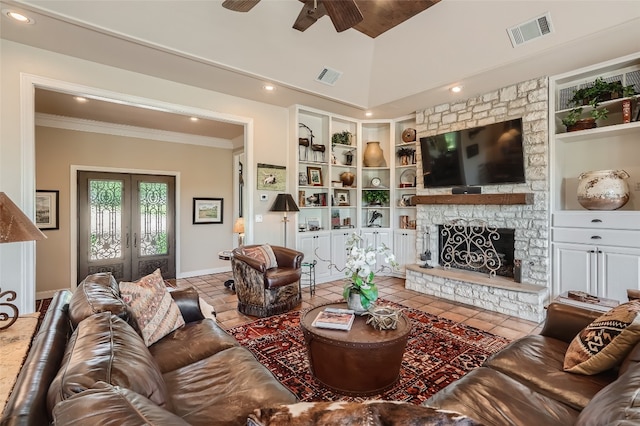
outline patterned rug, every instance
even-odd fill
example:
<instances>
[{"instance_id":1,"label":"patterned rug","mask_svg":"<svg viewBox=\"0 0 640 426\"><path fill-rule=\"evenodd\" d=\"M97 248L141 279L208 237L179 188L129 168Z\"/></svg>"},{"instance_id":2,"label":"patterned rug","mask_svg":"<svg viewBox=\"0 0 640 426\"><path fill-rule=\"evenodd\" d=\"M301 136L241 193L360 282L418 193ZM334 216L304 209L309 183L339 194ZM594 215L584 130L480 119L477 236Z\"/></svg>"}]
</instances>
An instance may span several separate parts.
<instances>
[{"instance_id":1,"label":"patterned rug","mask_svg":"<svg viewBox=\"0 0 640 426\"><path fill-rule=\"evenodd\" d=\"M332 400L359 401L367 399L377 399L403 401L419 404L438 391L480 365L491 355L506 345L510 340L466 325L387 301L381 301L387 304L403 308L406 315L411 319L413 327L409 337L401 368L400 379L393 388L381 394L365 398L344 396L333 392L314 379L310 372L304 339L299 323L300 312L291 312L259 320L228 330L238 341L255 355L259 361L269 369L283 385L290 389L303 402Z\"/></svg>"}]
</instances>

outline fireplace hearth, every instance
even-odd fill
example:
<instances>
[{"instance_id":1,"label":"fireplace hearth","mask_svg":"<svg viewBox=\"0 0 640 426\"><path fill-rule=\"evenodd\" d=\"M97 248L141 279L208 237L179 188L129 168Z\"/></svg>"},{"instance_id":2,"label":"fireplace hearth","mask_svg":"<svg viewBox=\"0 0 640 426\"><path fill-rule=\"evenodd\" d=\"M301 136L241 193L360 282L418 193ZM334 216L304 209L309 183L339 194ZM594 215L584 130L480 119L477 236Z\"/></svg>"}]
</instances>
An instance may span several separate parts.
<instances>
[{"instance_id":1,"label":"fireplace hearth","mask_svg":"<svg viewBox=\"0 0 640 426\"><path fill-rule=\"evenodd\" d=\"M491 278L497 275L514 279L514 229L490 227L486 222L479 220L471 220L457 219L438 226L439 244L438 251L440 264L446 269L459 269L488 274Z\"/></svg>"}]
</instances>

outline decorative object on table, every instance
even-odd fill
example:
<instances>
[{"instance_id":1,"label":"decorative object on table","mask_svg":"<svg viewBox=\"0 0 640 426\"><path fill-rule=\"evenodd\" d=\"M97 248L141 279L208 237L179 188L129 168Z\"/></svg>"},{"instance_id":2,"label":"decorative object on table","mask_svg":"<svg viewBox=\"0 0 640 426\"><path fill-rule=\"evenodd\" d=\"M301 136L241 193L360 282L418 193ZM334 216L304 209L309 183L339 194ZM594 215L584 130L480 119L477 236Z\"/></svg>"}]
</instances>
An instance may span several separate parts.
<instances>
[{"instance_id":1,"label":"decorative object on table","mask_svg":"<svg viewBox=\"0 0 640 426\"><path fill-rule=\"evenodd\" d=\"M352 138L353 136L351 132L345 130L345 131L340 132L332 134L332 145L338 144L343 145L351 145L352 143Z\"/></svg>"},{"instance_id":2,"label":"decorative object on table","mask_svg":"<svg viewBox=\"0 0 640 426\"><path fill-rule=\"evenodd\" d=\"M308 183L309 185L316 186L323 186L322 169L319 167L307 167Z\"/></svg>"},{"instance_id":3,"label":"decorative object on table","mask_svg":"<svg viewBox=\"0 0 640 426\"><path fill-rule=\"evenodd\" d=\"M375 188L380 187L382 186L382 182L380 178L378 177L373 177L370 182L370 186Z\"/></svg>"},{"instance_id":4,"label":"decorative object on table","mask_svg":"<svg viewBox=\"0 0 640 426\"><path fill-rule=\"evenodd\" d=\"M332 229L339 229L341 221L340 220L340 214L339 210L332 210L331 217L331 223Z\"/></svg>"},{"instance_id":5,"label":"decorative object on table","mask_svg":"<svg viewBox=\"0 0 640 426\"><path fill-rule=\"evenodd\" d=\"M319 198L318 198L317 194L313 194L309 196L306 199L308 206L317 206Z\"/></svg>"},{"instance_id":6,"label":"decorative object on table","mask_svg":"<svg viewBox=\"0 0 640 426\"><path fill-rule=\"evenodd\" d=\"M628 185L625 179L629 178L629 174L623 170L601 170L597 171L591 171L580 174L577 192L578 202L585 208L589 210L615 210L620 208L628 202L630 197Z\"/></svg>"},{"instance_id":7,"label":"decorative object on table","mask_svg":"<svg viewBox=\"0 0 640 426\"><path fill-rule=\"evenodd\" d=\"M379 141L369 141L364 152L363 157L363 163L365 167L386 167L386 162L384 157L384 153L381 147Z\"/></svg>"},{"instance_id":8,"label":"decorative object on table","mask_svg":"<svg viewBox=\"0 0 640 426\"><path fill-rule=\"evenodd\" d=\"M6 243L30 241L46 239L46 237L38 228L11 200L4 192L0 192L0 244ZM0 302L0 306L8 309L13 313L0 312L0 323L8 322L0 326L0 330L6 329L15 323L19 315L19 310L14 304L10 303L16 299L17 295L15 291L9 290L2 292L0 288L0 301L6 297L6 302Z\"/></svg>"},{"instance_id":9,"label":"decorative object on table","mask_svg":"<svg viewBox=\"0 0 640 426\"><path fill-rule=\"evenodd\" d=\"M55 230L59 229L59 190L36 190L35 219L35 223L40 230Z\"/></svg>"},{"instance_id":10,"label":"decorative object on table","mask_svg":"<svg viewBox=\"0 0 640 426\"><path fill-rule=\"evenodd\" d=\"M287 193L282 193L277 195L276 199L270 210L274 212L283 212L283 220L282 220L284 227L284 247L287 248L287 225L288 221L287 212L298 212L299 209L291 195Z\"/></svg>"},{"instance_id":11,"label":"decorative object on table","mask_svg":"<svg viewBox=\"0 0 640 426\"><path fill-rule=\"evenodd\" d=\"M307 227L309 231L316 231L321 230L321 227L319 218L307 218Z\"/></svg>"},{"instance_id":12,"label":"decorative object on table","mask_svg":"<svg viewBox=\"0 0 640 426\"><path fill-rule=\"evenodd\" d=\"M240 246L244 245L244 235L245 237L244 231L245 233L244 218L240 217L236 219L236 220L233 227L233 233L237 233L238 235L238 246Z\"/></svg>"},{"instance_id":13,"label":"decorative object on table","mask_svg":"<svg viewBox=\"0 0 640 426\"><path fill-rule=\"evenodd\" d=\"M633 85L623 86L620 81L606 82L602 77L598 77L593 83L579 89L574 90L573 95L568 102L569 106L573 107L561 121L567 128L567 132L589 129L597 127L596 120L603 120L607 118L609 111L604 107L599 107L600 103L606 101L617 98L630 96L635 93ZM583 106L589 106L588 117L583 117Z\"/></svg>"},{"instance_id":14,"label":"decorative object on table","mask_svg":"<svg viewBox=\"0 0 640 426\"><path fill-rule=\"evenodd\" d=\"M396 153L397 156L400 160L400 164L403 165L415 164L415 150L414 148L404 147L400 147Z\"/></svg>"},{"instance_id":15,"label":"decorative object on table","mask_svg":"<svg viewBox=\"0 0 640 426\"><path fill-rule=\"evenodd\" d=\"M193 198L193 224L223 224L223 198Z\"/></svg>"},{"instance_id":16,"label":"decorative object on table","mask_svg":"<svg viewBox=\"0 0 640 426\"><path fill-rule=\"evenodd\" d=\"M389 191L385 190L366 190L362 192L363 196L363 200L367 203L368 206L379 206L386 205L389 201Z\"/></svg>"},{"instance_id":17,"label":"decorative object on table","mask_svg":"<svg viewBox=\"0 0 640 426\"><path fill-rule=\"evenodd\" d=\"M347 171L343 172L339 175L340 180L345 187L350 187L353 185L355 178L355 174L351 172Z\"/></svg>"},{"instance_id":18,"label":"decorative object on table","mask_svg":"<svg viewBox=\"0 0 640 426\"><path fill-rule=\"evenodd\" d=\"M257 190L285 191L286 186L286 167L284 166L273 165L258 163L257 166Z\"/></svg>"},{"instance_id":19,"label":"decorative object on table","mask_svg":"<svg viewBox=\"0 0 640 426\"><path fill-rule=\"evenodd\" d=\"M400 229L408 229L409 225L409 216L407 215L400 215Z\"/></svg>"},{"instance_id":20,"label":"decorative object on table","mask_svg":"<svg viewBox=\"0 0 640 426\"><path fill-rule=\"evenodd\" d=\"M631 121L631 100L629 99L624 99L622 103L622 107L623 123L630 123Z\"/></svg>"},{"instance_id":21,"label":"decorative object on table","mask_svg":"<svg viewBox=\"0 0 640 426\"><path fill-rule=\"evenodd\" d=\"M395 330L402 311L402 308L395 308L391 306L373 306L364 314L370 317L366 320L366 324L369 324L378 330Z\"/></svg>"},{"instance_id":22,"label":"decorative object on table","mask_svg":"<svg viewBox=\"0 0 640 426\"><path fill-rule=\"evenodd\" d=\"M355 318L354 311L349 309L331 308L327 308L318 313L318 314L312 323L312 327L349 331L352 326Z\"/></svg>"},{"instance_id":23,"label":"decorative object on table","mask_svg":"<svg viewBox=\"0 0 640 426\"><path fill-rule=\"evenodd\" d=\"M350 150L344 153L345 159L345 165L350 166L352 165L353 159L353 150Z\"/></svg>"},{"instance_id":24,"label":"decorative object on table","mask_svg":"<svg viewBox=\"0 0 640 426\"><path fill-rule=\"evenodd\" d=\"M324 162L325 160L325 155L326 149L325 145L319 144L311 144L311 149L314 155L313 160L315 162Z\"/></svg>"},{"instance_id":25,"label":"decorative object on table","mask_svg":"<svg viewBox=\"0 0 640 426\"><path fill-rule=\"evenodd\" d=\"M407 143L416 141L416 130L412 128L406 128L402 133L401 137L403 141L403 142Z\"/></svg>"}]
</instances>

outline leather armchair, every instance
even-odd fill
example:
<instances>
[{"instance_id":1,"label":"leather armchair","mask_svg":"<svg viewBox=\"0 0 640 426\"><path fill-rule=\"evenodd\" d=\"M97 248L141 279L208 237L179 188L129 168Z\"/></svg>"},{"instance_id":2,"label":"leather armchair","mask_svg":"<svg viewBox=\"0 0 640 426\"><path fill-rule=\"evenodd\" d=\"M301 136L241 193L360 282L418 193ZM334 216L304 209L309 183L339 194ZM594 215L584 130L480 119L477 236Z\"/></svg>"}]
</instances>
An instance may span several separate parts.
<instances>
[{"instance_id":1,"label":"leather armchair","mask_svg":"<svg viewBox=\"0 0 640 426\"><path fill-rule=\"evenodd\" d=\"M301 252L283 247L271 246L277 262L278 266L274 268L268 269L266 263L246 255L247 250L260 246L254 245L239 247L233 250L231 261L236 291L238 299L238 310L244 314L259 317L266 317L289 311L301 304L301 288L300 284L301 272L301 264L304 256Z\"/></svg>"}]
</instances>

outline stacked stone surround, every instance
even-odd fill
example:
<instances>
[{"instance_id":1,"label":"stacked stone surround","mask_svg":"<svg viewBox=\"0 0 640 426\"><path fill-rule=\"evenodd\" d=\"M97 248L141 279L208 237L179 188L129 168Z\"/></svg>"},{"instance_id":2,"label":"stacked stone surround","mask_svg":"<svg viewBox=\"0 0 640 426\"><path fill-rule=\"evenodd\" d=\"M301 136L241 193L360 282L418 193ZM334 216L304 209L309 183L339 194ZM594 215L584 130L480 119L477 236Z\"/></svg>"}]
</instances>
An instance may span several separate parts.
<instances>
[{"instance_id":1,"label":"stacked stone surround","mask_svg":"<svg viewBox=\"0 0 640 426\"><path fill-rule=\"evenodd\" d=\"M550 284L549 214L548 135L548 78L540 78L519 83L459 102L434 106L416 113L416 127L418 138L505 121L521 117L523 121L523 137L526 183L511 185L491 185L482 187L482 193L533 193L534 203L529 205L417 205L417 253L423 252L426 244L425 235L429 233L430 251L435 254L430 264L437 267L438 261L436 254L438 250L437 225L459 218L485 220L490 226L515 229L515 259L522 259L522 283L534 286L538 291L522 291L515 282L512 291L502 285L498 288L450 278L435 276L417 268L407 271L406 287L417 291L519 317L539 321L544 318L543 304L547 301ZM419 179L417 195L448 194L452 188L425 189ZM418 170L422 170L420 147L418 143Z\"/></svg>"}]
</instances>

